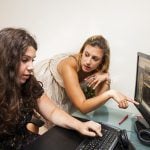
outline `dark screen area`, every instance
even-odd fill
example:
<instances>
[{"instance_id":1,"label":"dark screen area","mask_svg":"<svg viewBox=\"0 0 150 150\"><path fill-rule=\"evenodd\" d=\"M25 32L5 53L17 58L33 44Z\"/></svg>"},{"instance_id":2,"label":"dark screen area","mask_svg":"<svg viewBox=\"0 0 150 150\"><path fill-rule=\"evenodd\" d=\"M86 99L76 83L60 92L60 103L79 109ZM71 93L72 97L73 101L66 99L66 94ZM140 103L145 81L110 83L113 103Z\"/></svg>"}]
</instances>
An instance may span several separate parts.
<instances>
[{"instance_id":1,"label":"dark screen area","mask_svg":"<svg viewBox=\"0 0 150 150\"><path fill-rule=\"evenodd\" d=\"M138 52L137 55L137 67L136 78L135 95L135 100L139 102L141 104L138 106L136 106L139 110L149 125L150 125L150 55Z\"/></svg>"}]
</instances>

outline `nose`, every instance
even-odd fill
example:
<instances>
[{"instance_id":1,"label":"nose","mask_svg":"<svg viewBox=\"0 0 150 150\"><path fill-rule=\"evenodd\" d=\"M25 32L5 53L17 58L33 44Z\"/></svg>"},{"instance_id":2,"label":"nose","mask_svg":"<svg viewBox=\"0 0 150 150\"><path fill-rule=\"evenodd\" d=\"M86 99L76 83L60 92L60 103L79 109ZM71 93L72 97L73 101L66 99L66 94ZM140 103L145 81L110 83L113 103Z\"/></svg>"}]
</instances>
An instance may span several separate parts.
<instances>
[{"instance_id":1,"label":"nose","mask_svg":"<svg viewBox=\"0 0 150 150\"><path fill-rule=\"evenodd\" d=\"M29 72L33 72L33 63L30 63L27 68L27 69Z\"/></svg>"},{"instance_id":2,"label":"nose","mask_svg":"<svg viewBox=\"0 0 150 150\"><path fill-rule=\"evenodd\" d=\"M29 66L26 68L30 71L32 71L33 70L33 66Z\"/></svg>"},{"instance_id":3,"label":"nose","mask_svg":"<svg viewBox=\"0 0 150 150\"><path fill-rule=\"evenodd\" d=\"M86 61L87 64L89 65L91 62L91 58L89 56Z\"/></svg>"}]
</instances>

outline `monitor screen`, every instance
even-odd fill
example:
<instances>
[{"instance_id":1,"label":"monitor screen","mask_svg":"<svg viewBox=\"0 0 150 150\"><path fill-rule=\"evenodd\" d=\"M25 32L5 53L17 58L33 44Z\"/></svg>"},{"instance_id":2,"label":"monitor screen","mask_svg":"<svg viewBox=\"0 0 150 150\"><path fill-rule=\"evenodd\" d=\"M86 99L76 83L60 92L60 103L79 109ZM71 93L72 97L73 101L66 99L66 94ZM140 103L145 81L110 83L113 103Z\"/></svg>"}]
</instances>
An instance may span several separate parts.
<instances>
[{"instance_id":1,"label":"monitor screen","mask_svg":"<svg viewBox=\"0 0 150 150\"><path fill-rule=\"evenodd\" d=\"M143 116L149 125L150 125L150 55L149 55L142 53L138 52L137 55L137 65L136 80L135 93L135 97L134 97L136 101L138 101L140 104L137 106L136 106Z\"/></svg>"}]
</instances>

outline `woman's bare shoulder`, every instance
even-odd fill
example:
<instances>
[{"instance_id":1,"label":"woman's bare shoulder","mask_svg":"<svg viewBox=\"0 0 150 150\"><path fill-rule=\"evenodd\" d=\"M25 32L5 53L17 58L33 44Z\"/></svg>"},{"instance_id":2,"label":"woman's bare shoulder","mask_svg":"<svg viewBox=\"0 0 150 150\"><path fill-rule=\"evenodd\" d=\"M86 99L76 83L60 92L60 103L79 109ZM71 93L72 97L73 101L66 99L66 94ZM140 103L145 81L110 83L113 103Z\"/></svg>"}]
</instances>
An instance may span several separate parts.
<instances>
[{"instance_id":1,"label":"woman's bare shoulder","mask_svg":"<svg viewBox=\"0 0 150 150\"><path fill-rule=\"evenodd\" d=\"M78 58L79 60L78 54L73 54L75 55L69 55L71 56L67 57L59 62L58 66L58 70L61 70L62 68L66 69L64 68L70 68L68 67L76 69L77 71L78 67Z\"/></svg>"}]
</instances>

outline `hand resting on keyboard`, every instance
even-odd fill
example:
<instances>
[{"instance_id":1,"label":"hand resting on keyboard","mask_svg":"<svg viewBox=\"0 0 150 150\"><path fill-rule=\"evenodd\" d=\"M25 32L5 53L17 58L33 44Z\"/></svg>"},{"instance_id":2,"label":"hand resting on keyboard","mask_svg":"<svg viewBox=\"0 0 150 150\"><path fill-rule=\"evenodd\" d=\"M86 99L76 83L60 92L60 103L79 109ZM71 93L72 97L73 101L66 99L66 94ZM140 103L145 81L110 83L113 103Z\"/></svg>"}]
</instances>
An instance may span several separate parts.
<instances>
[{"instance_id":1,"label":"hand resting on keyboard","mask_svg":"<svg viewBox=\"0 0 150 150\"><path fill-rule=\"evenodd\" d=\"M120 130L118 133L118 130L114 130L110 128L110 129L103 126L102 133L103 133L103 137L95 137L93 138L89 137L84 139L81 143L76 149L77 150L113 150L118 149L117 147L118 141L120 145L119 147L119 150L127 150L129 145L129 141L127 135L126 130Z\"/></svg>"},{"instance_id":2,"label":"hand resting on keyboard","mask_svg":"<svg viewBox=\"0 0 150 150\"><path fill-rule=\"evenodd\" d=\"M117 146L118 146L119 143L119 150L130 150L135 148L132 146L128 146L132 144L129 142L126 130L121 130L117 128L114 128L106 124L102 123L100 123L102 126L102 137L96 136L98 137L85 137L85 138L76 149L77 150L118 150ZM85 119L77 118L80 120L85 121Z\"/></svg>"}]
</instances>

